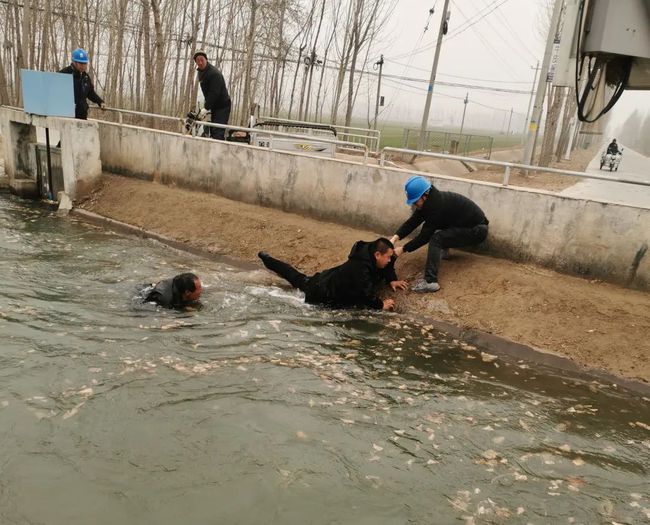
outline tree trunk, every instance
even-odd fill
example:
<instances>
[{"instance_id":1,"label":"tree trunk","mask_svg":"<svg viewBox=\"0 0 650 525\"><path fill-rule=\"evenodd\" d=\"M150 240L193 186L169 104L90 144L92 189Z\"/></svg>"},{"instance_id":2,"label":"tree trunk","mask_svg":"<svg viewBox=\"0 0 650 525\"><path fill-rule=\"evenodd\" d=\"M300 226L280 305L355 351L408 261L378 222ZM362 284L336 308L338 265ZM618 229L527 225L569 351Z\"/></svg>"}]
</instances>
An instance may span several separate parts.
<instances>
[{"instance_id":1,"label":"tree trunk","mask_svg":"<svg viewBox=\"0 0 650 525\"><path fill-rule=\"evenodd\" d=\"M555 142L555 138L561 110L563 102L564 88L557 87L553 89L552 102L549 107L547 115L539 163L540 166L548 166L551 161L554 149Z\"/></svg>"},{"instance_id":2,"label":"tree trunk","mask_svg":"<svg viewBox=\"0 0 650 525\"><path fill-rule=\"evenodd\" d=\"M155 71L153 75L153 100L151 105L153 113L161 113L161 109L163 105L163 92L164 84L165 64L164 41L159 0L151 0L151 7L154 21L155 35Z\"/></svg>"},{"instance_id":3,"label":"tree trunk","mask_svg":"<svg viewBox=\"0 0 650 525\"><path fill-rule=\"evenodd\" d=\"M251 97L251 85L252 63L255 50L255 30L256 18L258 6L257 0L250 0L251 12L250 16L249 29L246 41L246 50L247 54L244 69L245 73L244 88L242 99L242 104L240 121L240 125L246 125L248 118L252 102Z\"/></svg>"},{"instance_id":4,"label":"tree trunk","mask_svg":"<svg viewBox=\"0 0 650 525\"><path fill-rule=\"evenodd\" d=\"M568 88L565 101L564 108L563 117L560 134L555 154L556 158L558 161L562 159L567 148L570 138L573 119L577 118L576 113L576 102L573 88Z\"/></svg>"}]
</instances>

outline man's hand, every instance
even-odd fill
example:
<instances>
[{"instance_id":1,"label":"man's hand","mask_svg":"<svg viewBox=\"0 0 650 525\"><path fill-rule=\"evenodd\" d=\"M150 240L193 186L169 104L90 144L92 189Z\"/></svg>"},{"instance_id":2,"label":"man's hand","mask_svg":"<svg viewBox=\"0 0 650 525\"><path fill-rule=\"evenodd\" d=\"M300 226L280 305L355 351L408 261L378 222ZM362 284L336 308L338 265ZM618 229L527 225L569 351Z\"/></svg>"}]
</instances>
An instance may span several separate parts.
<instances>
[{"instance_id":1,"label":"man's hand","mask_svg":"<svg viewBox=\"0 0 650 525\"><path fill-rule=\"evenodd\" d=\"M382 310L386 311L394 309L395 303L393 299L387 299L383 300L383 306Z\"/></svg>"},{"instance_id":2,"label":"man's hand","mask_svg":"<svg viewBox=\"0 0 650 525\"><path fill-rule=\"evenodd\" d=\"M99 106L102 111L105 111L106 109L106 104L102 102Z\"/></svg>"},{"instance_id":3,"label":"man's hand","mask_svg":"<svg viewBox=\"0 0 650 525\"><path fill-rule=\"evenodd\" d=\"M390 287L391 287L393 291L402 290L406 290L407 288L407 281L401 280L396 280L398 281L394 281L390 282Z\"/></svg>"},{"instance_id":4,"label":"man's hand","mask_svg":"<svg viewBox=\"0 0 650 525\"><path fill-rule=\"evenodd\" d=\"M398 241L401 239L396 235L393 235L390 239L390 241L393 245Z\"/></svg>"},{"instance_id":5,"label":"man's hand","mask_svg":"<svg viewBox=\"0 0 650 525\"><path fill-rule=\"evenodd\" d=\"M394 252L395 256L399 257L400 256L402 255L404 251L403 247L399 246L397 246L396 248L395 246Z\"/></svg>"}]
</instances>

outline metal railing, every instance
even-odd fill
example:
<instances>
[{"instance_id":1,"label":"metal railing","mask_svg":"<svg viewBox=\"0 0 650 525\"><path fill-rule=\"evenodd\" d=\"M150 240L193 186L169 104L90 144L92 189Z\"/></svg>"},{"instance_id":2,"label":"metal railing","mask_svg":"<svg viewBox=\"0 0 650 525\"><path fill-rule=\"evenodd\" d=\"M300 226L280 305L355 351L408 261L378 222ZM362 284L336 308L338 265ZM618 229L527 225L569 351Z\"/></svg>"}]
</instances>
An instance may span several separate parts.
<instances>
[{"instance_id":1,"label":"metal railing","mask_svg":"<svg viewBox=\"0 0 650 525\"><path fill-rule=\"evenodd\" d=\"M432 130L426 130L424 133L424 146L423 150L433 152L449 154L490 158L492 152L494 139L490 136ZM402 148L407 149L412 149L419 147L421 134L421 130L415 129L405 128L403 132Z\"/></svg>"},{"instance_id":2,"label":"metal railing","mask_svg":"<svg viewBox=\"0 0 650 525\"><path fill-rule=\"evenodd\" d=\"M349 138L351 137L358 140L352 140L352 142L363 143L370 149L373 151L378 152L381 138L381 131L372 129L331 124L322 124L324 125L329 126L337 130L337 133ZM317 122L312 122L288 119L283 119L278 117L260 116L258 121L281 122L298 125L311 124L321 124ZM355 132L362 132L360 133L353 133Z\"/></svg>"},{"instance_id":3,"label":"metal railing","mask_svg":"<svg viewBox=\"0 0 650 525\"><path fill-rule=\"evenodd\" d=\"M269 130L263 130L263 134L294 139L311 140L331 144L340 149L359 151L357 150L363 150L363 165L368 163L369 147L363 143L345 141L323 138L314 139L310 136L303 134L282 132ZM118 125L123 125L123 121L122 114L128 114L142 117L157 118L165 120L177 121L184 127L187 119L182 118L118 108L106 107L106 111L119 112ZM260 133L260 129L251 128L226 124L219 124L203 121L192 121L191 126L198 126L213 127L226 130L241 131L251 133ZM308 155L308 153L296 152L297 154ZM275 148L264 148L273 150ZM238 144L234 142L230 144Z\"/></svg>"},{"instance_id":4,"label":"metal railing","mask_svg":"<svg viewBox=\"0 0 650 525\"><path fill-rule=\"evenodd\" d=\"M641 181L616 177L611 177L567 170L514 163L469 157L429 152L400 148L388 147L384 147L381 152L379 162L379 166L385 166L386 160L386 153L391 152L417 156L423 156L451 160L455 160L467 163L505 167L502 182L503 187L509 185L510 170L513 168L521 169L527 172L546 172L591 179L645 186L650 186L650 181Z\"/></svg>"}]
</instances>

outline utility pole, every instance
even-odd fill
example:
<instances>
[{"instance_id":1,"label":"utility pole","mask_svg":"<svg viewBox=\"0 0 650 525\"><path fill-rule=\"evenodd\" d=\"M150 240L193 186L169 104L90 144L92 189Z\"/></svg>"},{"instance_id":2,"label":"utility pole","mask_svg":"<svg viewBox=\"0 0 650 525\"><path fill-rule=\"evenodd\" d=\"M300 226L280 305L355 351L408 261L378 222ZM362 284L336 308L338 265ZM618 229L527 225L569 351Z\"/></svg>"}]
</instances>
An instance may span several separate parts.
<instances>
[{"instance_id":1,"label":"utility pole","mask_svg":"<svg viewBox=\"0 0 650 525\"><path fill-rule=\"evenodd\" d=\"M525 164L532 164L534 148L535 137L541 120L542 106L546 90L546 85L557 29L563 6L565 0L555 0L547 41L540 74L537 83L537 87L535 101L527 133L523 162Z\"/></svg>"},{"instance_id":2,"label":"utility pole","mask_svg":"<svg viewBox=\"0 0 650 525\"><path fill-rule=\"evenodd\" d=\"M513 112L513 108L511 108L510 113L510 115L508 123L508 128L506 134L507 137L510 133L511 123Z\"/></svg>"},{"instance_id":3,"label":"utility pole","mask_svg":"<svg viewBox=\"0 0 650 525\"><path fill-rule=\"evenodd\" d=\"M463 102L464 102L464 108L463 113L460 130L459 134L462 135L463 131L465 118L468 101L468 93L466 93L466 96Z\"/></svg>"},{"instance_id":4,"label":"utility pole","mask_svg":"<svg viewBox=\"0 0 650 525\"><path fill-rule=\"evenodd\" d=\"M378 82L376 99L375 114L374 118L373 129L377 130L377 124L379 107L381 86L382 75L382 71L384 62L384 57L382 53L379 61L374 64L375 68L378 66L379 70Z\"/></svg>"},{"instance_id":5,"label":"utility pole","mask_svg":"<svg viewBox=\"0 0 650 525\"><path fill-rule=\"evenodd\" d=\"M537 82L537 74L540 69L540 65L538 60L536 67L530 69L535 69L534 81L531 87L530 97L525 120L523 133L522 134L522 144L525 142L528 128L529 125L530 113L531 108L535 91L535 86Z\"/></svg>"},{"instance_id":6,"label":"utility pole","mask_svg":"<svg viewBox=\"0 0 650 525\"><path fill-rule=\"evenodd\" d=\"M442 39L444 35L447 31L449 15L448 10L449 0L445 0L442 13L434 58L427 95L421 126L418 147L419 150L424 150L426 139L425 141L425 136L428 125L428 121L436 75L439 57L441 49Z\"/></svg>"}]
</instances>

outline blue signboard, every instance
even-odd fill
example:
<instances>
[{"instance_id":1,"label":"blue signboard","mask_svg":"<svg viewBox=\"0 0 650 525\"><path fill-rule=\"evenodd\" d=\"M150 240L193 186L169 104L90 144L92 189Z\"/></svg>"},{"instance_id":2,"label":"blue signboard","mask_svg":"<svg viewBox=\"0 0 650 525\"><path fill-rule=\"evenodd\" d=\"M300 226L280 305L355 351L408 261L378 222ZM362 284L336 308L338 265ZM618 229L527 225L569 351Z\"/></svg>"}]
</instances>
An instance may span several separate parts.
<instances>
[{"instance_id":1,"label":"blue signboard","mask_svg":"<svg viewBox=\"0 0 650 525\"><path fill-rule=\"evenodd\" d=\"M73 78L72 74L65 74L21 69L21 77L24 112L46 116L75 117L75 112Z\"/></svg>"}]
</instances>

